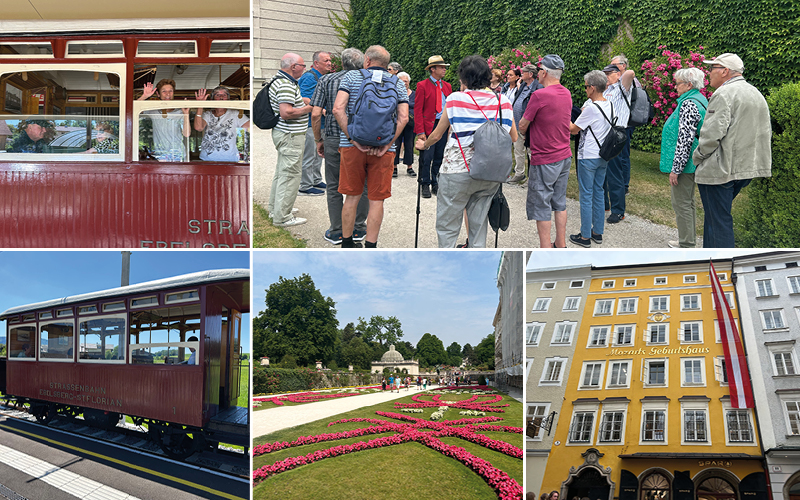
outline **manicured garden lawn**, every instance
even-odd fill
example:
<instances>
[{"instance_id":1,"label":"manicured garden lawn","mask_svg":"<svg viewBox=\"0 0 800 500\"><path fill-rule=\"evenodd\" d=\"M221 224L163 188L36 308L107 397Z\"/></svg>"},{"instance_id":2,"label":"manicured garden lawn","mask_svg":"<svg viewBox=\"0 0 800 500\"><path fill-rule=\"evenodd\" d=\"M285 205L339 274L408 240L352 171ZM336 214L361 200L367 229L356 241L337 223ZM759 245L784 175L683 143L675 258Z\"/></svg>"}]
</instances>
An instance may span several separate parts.
<instances>
[{"instance_id":1,"label":"manicured garden lawn","mask_svg":"<svg viewBox=\"0 0 800 500\"><path fill-rule=\"evenodd\" d=\"M336 397L352 397L363 394L370 394L377 391L371 390L343 389L334 389L336 390L318 391L311 391L304 393L284 396L280 395L269 395L254 397L254 402L253 411L258 411L281 406L297 406L314 402L314 395L320 395L322 399L335 399L334 397L326 398L323 396L329 396L342 395ZM256 401L257 398L279 398L280 404L277 404L273 401ZM297 400L292 401L285 399L292 396L302 396Z\"/></svg>"},{"instance_id":2,"label":"manicured garden lawn","mask_svg":"<svg viewBox=\"0 0 800 500\"><path fill-rule=\"evenodd\" d=\"M296 239L286 230L282 228L274 226L266 210L258 204L253 204L253 246L256 248L305 248L306 244L304 240Z\"/></svg>"},{"instance_id":3,"label":"manicured garden lawn","mask_svg":"<svg viewBox=\"0 0 800 500\"><path fill-rule=\"evenodd\" d=\"M499 495L482 477L457 460L415 441L348 453L325 459L270 476L255 486L253 499L258 500L277 498L295 499L316 498L356 500L361 499L403 500L439 496L445 492L447 498L470 499L496 499ZM388 421L394 424L413 424L406 420L375 414L380 411L428 421L437 408L424 408L422 413L403 413L394 403L415 403L411 396L421 393L410 392L408 397L355 410L333 417L280 431L254 439L254 447L266 443L290 442L302 437L364 429L377 424L366 422L352 422L340 423L329 427L328 423L344 419L365 418ZM398 435L397 431L392 431L287 448L253 457L254 470L293 457L299 457L338 446L347 445ZM444 436L437 439L446 445L458 446L504 472L522 486L522 460L454 436ZM503 401L495 404L509 404L504 413L486 412L486 417L502 417L503 421L478 424L520 427L523 420L522 404L504 395ZM478 431L484 436L522 449L524 439L521 433ZM438 422L474 418L459 414L460 409L451 407ZM458 401L470 398L469 394L446 394L441 399L447 401ZM432 432L432 429L418 428L422 432ZM430 401L430 395L421 398Z\"/></svg>"},{"instance_id":4,"label":"manicured garden lawn","mask_svg":"<svg viewBox=\"0 0 800 500\"><path fill-rule=\"evenodd\" d=\"M242 360L240 367L240 391L236 406L243 407L248 407L250 396L249 392L250 374L250 364L249 360Z\"/></svg>"}]
</instances>

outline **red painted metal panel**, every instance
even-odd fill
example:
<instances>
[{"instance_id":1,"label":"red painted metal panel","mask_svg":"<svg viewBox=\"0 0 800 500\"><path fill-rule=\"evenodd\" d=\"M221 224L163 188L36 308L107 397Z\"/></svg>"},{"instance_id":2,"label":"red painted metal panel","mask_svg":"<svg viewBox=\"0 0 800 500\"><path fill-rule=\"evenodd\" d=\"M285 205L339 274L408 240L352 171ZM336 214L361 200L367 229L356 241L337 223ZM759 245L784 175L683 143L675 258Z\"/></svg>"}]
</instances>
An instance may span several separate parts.
<instances>
[{"instance_id":1,"label":"red painted metal panel","mask_svg":"<svg viewBox=\"0 0 800 500\"><path fill-rule=\"evenodd\" d=\"M7 391L9 395L109 411L199 427L203 427L209 418L203 416L203 367L178 365L123 365L86 363L30 362L9 360L7 364Z\"/></svg>"},{"instance_id":2,"label":"red painted metal panel","mask_svg":"<svg viewBox=\"0 0 800 500\"><path fill-rule=\"evenodd\" d=\"M117 248L152 247L249 247L249 168L222 164L192 164L158 165L118 163L114 164L42 164L0 163L0 247L94 247Z\"/></svg>"}]
</instances>

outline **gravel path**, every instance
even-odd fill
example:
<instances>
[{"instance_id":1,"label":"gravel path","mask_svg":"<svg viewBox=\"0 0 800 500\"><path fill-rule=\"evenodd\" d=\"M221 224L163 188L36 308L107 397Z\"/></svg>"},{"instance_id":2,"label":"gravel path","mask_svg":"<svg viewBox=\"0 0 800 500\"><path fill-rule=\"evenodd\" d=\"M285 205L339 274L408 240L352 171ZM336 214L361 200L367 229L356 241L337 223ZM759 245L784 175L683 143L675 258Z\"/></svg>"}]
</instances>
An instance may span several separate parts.
<instances>
[{"instance_id":1,"label":"gravel path","mask_svg":"<svg viewBox=\"0 0 800 500\"><path fill-rule=\"evenodd\" d=\"M406 176L401 164L399 177L393 180L392 197L386 200L384 218L378 242L379 248L414 248L417 179ZM603 244L591 248L667 248L669 240L677 240L677 229L654 223L633 215L627 215L625 220L616 224L606 224ZM508 230L499 234L498 243L499 248L527 248L538 247L538 237L535 222L526 220L525 203L527 188L521 186L505 184L503 190L511 209L511 218ZM254 154L252 160L253 202L266 207L277 155L269 132L252 127ZM295 237L304 239L310 248L337 248L323 239L324 232L329 228L329 222L325 196L298 196L294 206L299 209L298 216L309 220L306 224L289 229ZM419 248L437 248L435 225L436 197L430 199L422 199L419 228ZM580 230L579 201L567 199L567 234L575 234ZM490 227L487 246L493 247L495 235ZM462 228L460 244L466 239L466 231ZM568 242L568 247L581 248Z\"/></svg>"}]
</instances>

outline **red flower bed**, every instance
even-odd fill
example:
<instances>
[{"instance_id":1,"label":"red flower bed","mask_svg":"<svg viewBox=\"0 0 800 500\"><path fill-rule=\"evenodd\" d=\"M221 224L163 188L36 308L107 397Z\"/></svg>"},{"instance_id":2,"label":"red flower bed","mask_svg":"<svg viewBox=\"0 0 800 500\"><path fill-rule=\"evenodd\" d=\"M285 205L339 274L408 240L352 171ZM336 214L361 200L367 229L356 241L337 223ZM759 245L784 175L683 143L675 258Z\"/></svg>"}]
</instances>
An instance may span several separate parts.
<instances>
[{"instance_id":1,"label":"red flower bed","mask_svg":"<svg viewBox=\"0 0 800 500\"><path fill-rule=\"evenodd\" d=\"M307 393L302 393L269 397L257 397L253 398L254 402L270 402L280 406L284 405L283 401L287 401L295 403L310 403L328 399L332 399L359 395L359 393L347 393L327 394L312 392L305 392Z\"/></svg>"},{"instance_id":2,"label":"red flower bed","mask_svg":"<svg viewBox=\"0 0 800 500\"><path fill-rule=\"evenodd\" d=\"M521 434L523 430L519 427L487 425L483 423L501 421L501 417L489 417L443 421L430 421L396 413L376 412L380 416L397 419L409 423L399 423L378 419L365 418L343 419L328 423L329 427L340 423L359 422L374 424L368 427L342 432L300 437L291 442L268 443L254 447L253 457L284 449L309 444L391 432L397 433L392 435L316 451L303 456L291 457L257 469L252 475L255 485L271 476L307 464L349 453L414 441L422 444L460 462L482 477L497 493L500 500L514 500L522 496L522 488L513 478L487 461L471 454L461 447L445 444L439 437L455 437L522 460L522 450L504 441L492 439L477 432L503 432Z\"/></svg>"},{"instance_id":3,"label":"red flower bed","mask_svg":"<svg viewBox=\"0 0 800 500\"><path fill-rule=\"evenodd\" d=\"M436 394L432 395L432 399L428 402L420 398L426 394L414 394L411 399L417 403L402 403L398 402L394 403L395 408L426 408L437 407L445 405L454 408L490 412L506 412L501 408L509 406L509 404L497 405L490 405L493 403L497 403L503 400L503 396L499 395L474 395L467 400L445 403L440 400L446 395ZM486 400L478 401L482 398L491 398L491 400Z\"/></svg>"}]
</instances>

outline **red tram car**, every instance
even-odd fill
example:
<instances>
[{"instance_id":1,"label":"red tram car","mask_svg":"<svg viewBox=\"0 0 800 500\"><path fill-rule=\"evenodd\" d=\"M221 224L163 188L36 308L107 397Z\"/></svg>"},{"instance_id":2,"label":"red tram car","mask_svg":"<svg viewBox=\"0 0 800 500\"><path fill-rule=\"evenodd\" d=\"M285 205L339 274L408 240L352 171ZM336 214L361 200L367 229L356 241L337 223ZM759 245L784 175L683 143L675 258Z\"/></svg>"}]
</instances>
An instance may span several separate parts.
<instances>
[{"instance_id":1,"label":"red tram car","mask_svg":"<svg viewBox=\"0 0 800 500\"><path fill-rule=\"evenodd\" d=\"M100 247L123 248L148 247L250 247L250 194L249 163L250 39L248 18L224 18L229 6L218 3L219 19L203 19L202 28L192 28L192 20L132 20L69 22L11 22L0 26L0 247ZM212 135L210 122L200 131L195 123L199 108L231 112L234 120L227 130ZM211 109L210 100L199 100L195 92L224 87L230 99ZM149 85L168 83L152 96L144 95Z\"/></svg>"},{"instance_id":2,"label":"red tram car","mask_svg":"<svg viewBox=\"0 0 800 500\"><path fill-rule=\"evenodd\" d=\"M250 294L249 269L206 271L12 308L0 314L7 323L7 355L0 359L0 392L22 404L26 404L39 421L46 424L59 416L73 417L82 414L88 423L105 428L114 428L123 415L130 416L136 425L146 424L150 434L171 457L180 458L214 447L220 442L249 447L249 408L235 406L239 395L241 314L249 312Z\"/></svg>"}]
</instances>

